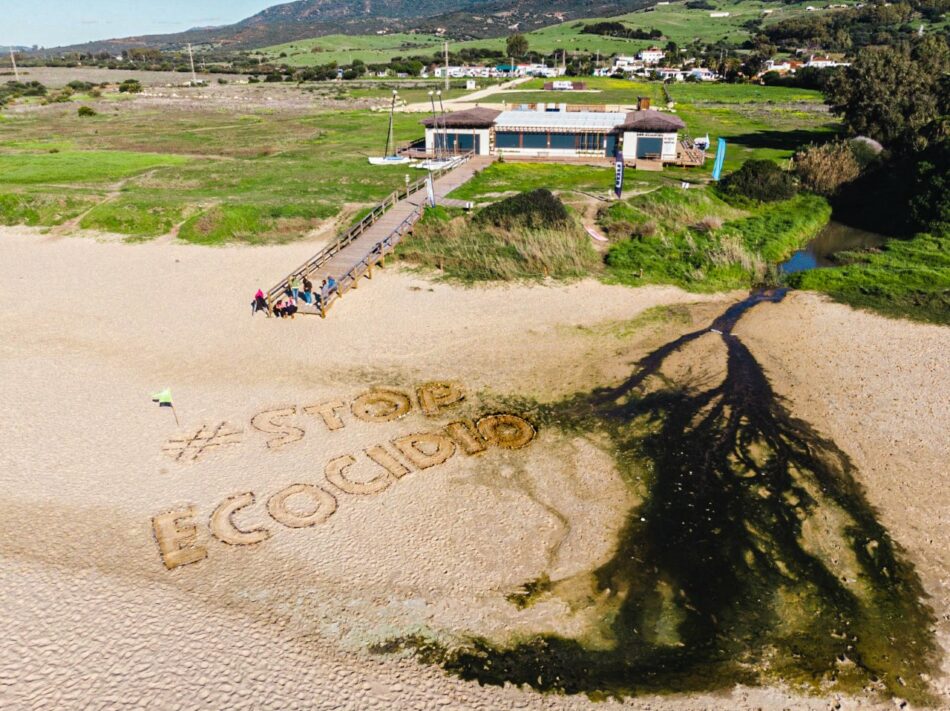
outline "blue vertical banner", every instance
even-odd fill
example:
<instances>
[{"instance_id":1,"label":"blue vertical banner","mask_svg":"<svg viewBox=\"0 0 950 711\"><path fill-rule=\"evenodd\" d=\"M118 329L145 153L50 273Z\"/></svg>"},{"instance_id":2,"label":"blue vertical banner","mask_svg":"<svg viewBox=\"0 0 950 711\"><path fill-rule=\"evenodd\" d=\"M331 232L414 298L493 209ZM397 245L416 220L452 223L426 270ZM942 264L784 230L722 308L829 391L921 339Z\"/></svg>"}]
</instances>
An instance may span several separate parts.
<instances>
[{"instance_id":1,"label":"blue vertical banner","mask_svg":"<svg viewBox=\"0 0 950 711\"><path fill-rule=\"evenodd\" d=\"M625 167L624 164L624 160L622 151L618 151L616 155L615 172L615 184L614 189L618 199L622 197Z\"/></svg>"},{"instance_id":2,"label":"blue vertical banner","mask_svg":"<svg viewBox=\"0 0 950 711\"><path fill-rule=\"evenodd\" d=\"M726 141L719 137L717 147L717 151L712 176L713 181L719 181L724 163L726 152Z\"/></svg>"}]
</instances>

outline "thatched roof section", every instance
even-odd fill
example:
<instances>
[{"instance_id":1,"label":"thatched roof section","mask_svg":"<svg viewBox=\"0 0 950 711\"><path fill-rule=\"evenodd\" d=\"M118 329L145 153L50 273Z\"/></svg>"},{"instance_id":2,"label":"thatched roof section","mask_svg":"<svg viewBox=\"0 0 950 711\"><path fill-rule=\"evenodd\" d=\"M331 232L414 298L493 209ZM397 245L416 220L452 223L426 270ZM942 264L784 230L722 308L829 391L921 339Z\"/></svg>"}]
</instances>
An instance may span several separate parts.
<instances>
[{"instance_id":1,"label":"thatched roof section","mask_svg":"<svg viewBox=\"0 0 950 711\"><path fill-rule=\"evenodd\" d=\"M662 132L675 132L685 128L685 123L677 116L653 110L644 110L628 113L626 122L618 128L623 131Z\"/></svg>"},{"instance_id":2,"label":"thatched roof section","mask_svg":"<svg viewBox=\"0 0 950 711\"><path fill-rule=\"evenodd\" d=\"M486 108L476 107L469 109L447 114L444 118L440 116L438 119L430 117L420 122L427 128L441 127L454 128L490 128L501 112Z\"/></svg>"}]
</instances>

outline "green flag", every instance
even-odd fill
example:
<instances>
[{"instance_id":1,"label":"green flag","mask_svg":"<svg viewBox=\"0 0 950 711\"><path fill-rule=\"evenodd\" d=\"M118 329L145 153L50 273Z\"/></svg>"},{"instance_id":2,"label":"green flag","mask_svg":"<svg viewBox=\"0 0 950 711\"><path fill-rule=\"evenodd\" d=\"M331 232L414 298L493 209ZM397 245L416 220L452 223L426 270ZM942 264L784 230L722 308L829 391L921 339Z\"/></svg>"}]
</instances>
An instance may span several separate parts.
<instances>
[{"instance_id":1,"label":"green flag","mask_svg":"<svg viewBox=\"0 0 950 711\"><path fill-rule=\"evenodd\" d=\"M162 391L152 395L152 400L156 402L161 406L173 406L171 388L166 388Z\"/></svg>"}]
</instances>

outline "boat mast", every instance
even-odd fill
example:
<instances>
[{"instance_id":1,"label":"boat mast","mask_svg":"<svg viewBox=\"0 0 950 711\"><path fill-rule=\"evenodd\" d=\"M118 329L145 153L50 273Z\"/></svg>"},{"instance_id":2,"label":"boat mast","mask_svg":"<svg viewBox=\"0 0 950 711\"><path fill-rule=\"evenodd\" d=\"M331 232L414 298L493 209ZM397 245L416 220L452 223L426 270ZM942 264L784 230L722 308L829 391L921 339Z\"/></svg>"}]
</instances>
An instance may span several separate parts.
<instances>
[{"instance_id":1,"label":"boat mast","mask_svg":"<svg viewBox=\"0 0 950 711\"><path fill-rule=\"evenodd\" d=\"M439 131L438 120L435 104L435 92L431 89L428 93L430 100L434 131L433 136L433 146L435 157L437 161L441 159L440 135Z\"/></svg>"},{"instance_id":2,"label":"boat mast","mask_svg":"<svg viewBox=\"0 0 950 711\"><path fill-rule=\"evenodd\" d=\"M395 156L394 125L394 115L397 96L397 91L395 88L392 92L392 97L391 110L389 120L389 126L387 138L387 142L385 152L385 157Z\"/></svg>"}]
</instances>

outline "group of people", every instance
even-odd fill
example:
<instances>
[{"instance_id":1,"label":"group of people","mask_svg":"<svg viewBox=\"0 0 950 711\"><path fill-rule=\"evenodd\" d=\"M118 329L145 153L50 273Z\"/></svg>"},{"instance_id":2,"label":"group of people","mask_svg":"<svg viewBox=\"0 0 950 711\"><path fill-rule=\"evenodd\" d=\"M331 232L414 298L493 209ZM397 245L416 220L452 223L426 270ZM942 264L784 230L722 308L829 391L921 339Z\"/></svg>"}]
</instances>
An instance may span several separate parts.
<instances>
[{"instance_id":1,"label":"group of people","mask_svg":"<svg viewBox=\"0 0 950 711\"><path fill-rule=\"evenodd\" d=\"M288 282L285 291L285 298L280 299L274 304L273 309L269 308L266 295L260 288L256 293L252 308L252 315L262 310L268 317L273 315L279 318L289 318L293 319L298 310L298 303L301 299L308 305L312 304L318 307L327 302L329 298L337 289L337 282L332 276L322 281L319 291L314 290L312 282L305 276L294 275Z\"/></svg>"}]
</instances>

